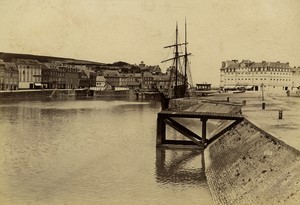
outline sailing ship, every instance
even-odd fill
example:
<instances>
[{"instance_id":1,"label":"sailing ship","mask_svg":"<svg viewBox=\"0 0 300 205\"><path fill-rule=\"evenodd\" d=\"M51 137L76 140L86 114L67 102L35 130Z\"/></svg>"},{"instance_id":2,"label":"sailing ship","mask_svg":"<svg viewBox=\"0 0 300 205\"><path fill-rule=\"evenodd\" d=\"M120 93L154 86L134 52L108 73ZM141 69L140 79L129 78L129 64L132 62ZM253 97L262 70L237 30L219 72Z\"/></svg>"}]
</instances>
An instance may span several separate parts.
<instances>
[{"instance_id":1,"label":"sailing ship","mask_svg":"<svg viewBox=\"0 0 300 205\"><path fill-rule=\"evenodd\" d=\"M157 90L159 91L161 95L161 99L162 107L163 110L168 108L169 102L170 99L181 98L186 97L187 93L188 86L192 84L192 83L189 84L188 77L191 83L191 79L191 73L189 69L189 65L188 58L191 54L192 53L188 53L187 48L188 43L187 40L187 30L186 21L185 23L185 41L182 43L179 42L178 31L178 23L176 23L176 36L175 43L172 45L165 46L164 48L173 48L174 50L174 56L171 58L162 61L161 63L166 63L164 62L172 61L173 63L170 70L170 78L169 85L167 90ZM180 54L179 47L184 46L184 54ZM183 68L182 70L181 64L181 60L183 57Z\"/></svg>"}]
</instances>

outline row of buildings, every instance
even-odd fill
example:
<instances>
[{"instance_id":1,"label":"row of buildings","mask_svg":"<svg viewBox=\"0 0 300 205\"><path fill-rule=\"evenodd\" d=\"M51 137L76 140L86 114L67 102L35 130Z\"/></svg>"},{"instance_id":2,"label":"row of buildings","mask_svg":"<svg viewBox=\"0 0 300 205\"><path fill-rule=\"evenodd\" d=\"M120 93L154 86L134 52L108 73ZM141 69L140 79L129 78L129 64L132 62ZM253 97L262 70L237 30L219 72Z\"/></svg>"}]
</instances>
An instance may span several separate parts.
<instances>
[{"instance_id":1,"label":"row of buildings","mask_svg":"<svg viewBox=\"0 0 300 205\"><path fill-rule=\"evenodd\" d=\"M240 62L237 60L229 60L227 61L223 61L220 71L220 88L224 90L233 90L242 87L248 90L254 90L256 91L262 88L269 90L275 89L276 90L285 90L298 88L300 85L300 67L290 67L289 62L283 63L278 61L276 62L269 62L265 61L259 62L255 62L248 60L243 60Z\"/></svg>"},{"instance_id":2,"label":"row of buildings","mask_svg":"<svg viewBox=\"0 0 300 205\"><path fill-rule=\"evenodd\" d=\"M43 63L36 60L28 59L15 59L11 62L4 62L0 59L0 90L36 89L66 89L89 88L93 90L105 90L109 89L114 90L142 89L146 90L150 90L156 87L164 89L167 89L170 79L170 70L163 74L158 66L146 66L142 61L140 65L133 66L134 69L127 64L121 64L110 66L97 64L62 61L55 61Z\"/></svg>"}]
</instances>

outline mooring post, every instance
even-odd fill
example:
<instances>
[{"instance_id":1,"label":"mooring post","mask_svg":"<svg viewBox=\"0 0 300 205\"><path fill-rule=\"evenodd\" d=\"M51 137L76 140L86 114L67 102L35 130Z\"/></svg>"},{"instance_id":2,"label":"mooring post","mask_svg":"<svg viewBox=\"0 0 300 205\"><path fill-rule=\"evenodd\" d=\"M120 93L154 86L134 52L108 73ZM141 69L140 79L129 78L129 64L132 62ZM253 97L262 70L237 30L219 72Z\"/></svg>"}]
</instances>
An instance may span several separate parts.
<instances>
[{"instance_id":1,"label":"mooring post","mask_svg":"<svg viewBox=\"0 0 300 205\"><path fill-rule=\"evenodd\" d=\"M157 136L156 145L159 145L164 144L164 143L166 139L166 125L164 119L165 121L165 117L162 114L161 116L158 112L157 123Z\"/></svg>"},{"instance_id":2,"label":"mooring post","mask_svg":"<svg viewBox=\"0 0 300 205\"><path fill-rule=\"evenodd\" d=\"M264 111L265 107L265 103L262 103L262 108Z\"/></svg>"},{"instance_id":3,"label":"mooring post","mask_svg":"<svg viewBox=\"0 0 300 205\"><path fill-rule=\"evenodd\" d=\"M229 97L227 97L227 102L229 102Z\"/></svg>"},{"instance_id":4,"label":"mooring post","mask_svg":"<svg viewBox=\"0 0 300 205\"><path fill-rule=\"evenodd\" d=\"M282 119L283 115L282 110L279 110L279 115L278 119Z\"/></svg>"},{"instance_id":5,"label":"mooring post","mask_svg":"<svg viewBox=\"0 0 300 205\"><path fill-rule=\"evenodd\" d=\"M201 118L202 124L202 142L203 148L205 148L206 140L206 126L207 118Z\"/></svg>"}]
</instances>

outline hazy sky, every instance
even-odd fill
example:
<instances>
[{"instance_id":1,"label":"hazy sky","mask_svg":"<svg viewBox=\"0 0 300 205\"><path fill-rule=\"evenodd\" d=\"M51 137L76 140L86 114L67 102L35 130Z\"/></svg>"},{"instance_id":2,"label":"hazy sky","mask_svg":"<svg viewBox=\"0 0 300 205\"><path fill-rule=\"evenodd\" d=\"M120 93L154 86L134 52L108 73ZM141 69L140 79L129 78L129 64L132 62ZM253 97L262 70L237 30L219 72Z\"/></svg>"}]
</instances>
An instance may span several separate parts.
<instances>
[{"instance_id":1,"label":"hazy sky","mask_svg":"<svg viewBox=\"0 0 300 205\"><path fill-rule=\"evenodd\" d=\"M131 63L138 63L142 60L149 65L160 65L163 69L169 65L159 63L173 53L169 50L163 49L164 46L174 43L176 21L178 21L181 41L184 39L184 19L187 18L189 50L193 55L191 59L191 67L194 83L210 82L217 86L219 85L219 71L222 61L233 59L247 59L255 61L273 61L290 62L290 66L300 66L300 0L294 0L159 0L0 0L0 51L76 58L108 63L121 60Z\"/></svg>"}]
</instances>

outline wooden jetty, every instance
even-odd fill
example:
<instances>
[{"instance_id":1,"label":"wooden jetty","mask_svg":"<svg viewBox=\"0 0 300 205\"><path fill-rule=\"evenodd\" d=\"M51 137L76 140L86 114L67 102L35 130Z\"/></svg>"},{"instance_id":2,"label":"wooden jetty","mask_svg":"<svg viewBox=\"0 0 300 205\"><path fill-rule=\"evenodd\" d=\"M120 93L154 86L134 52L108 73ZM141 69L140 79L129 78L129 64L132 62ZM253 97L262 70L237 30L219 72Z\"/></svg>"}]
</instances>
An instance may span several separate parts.
<instances>
[{"instance_id":1,"label":"wooden jetty","mask_svg":"<svg viewBox=\"0 0 300 205\"><path fill-rule=\"evenodd\" d=\"M196 145L202 148L206 148L207 146L218 138L223 134L236 125L243 121L244 117L240 114L223 113L201 112L179 111L173 111L163 110L158 113L157 120L157 146L168 145L172 144L179 145ZM207 120L222 120L233 121L229 125L220 131L209 138L206 137L207 131ZM179 118L199 119L202 124L202 136L200 136L190 130L175 120ZM166 139L166 125L171 127L189 139L189 141L185 140L172 140Z\"/></svg>"}]
</instances>

